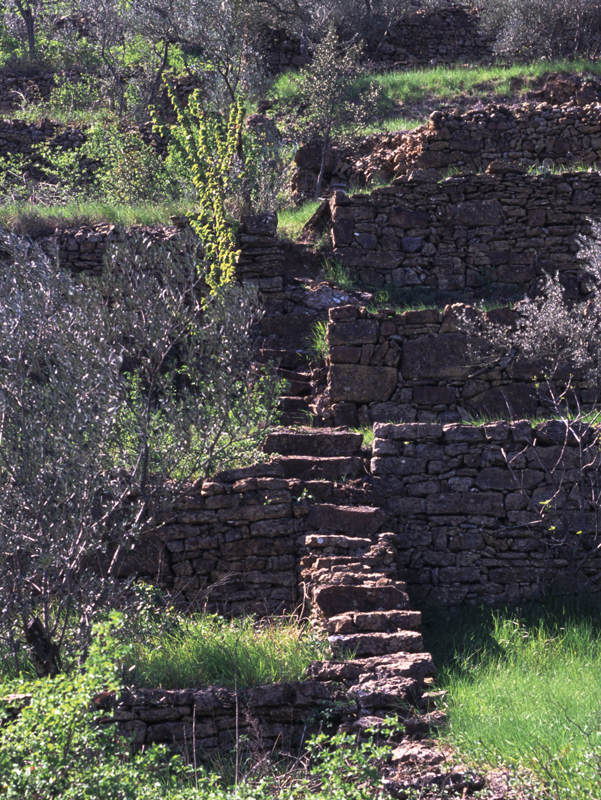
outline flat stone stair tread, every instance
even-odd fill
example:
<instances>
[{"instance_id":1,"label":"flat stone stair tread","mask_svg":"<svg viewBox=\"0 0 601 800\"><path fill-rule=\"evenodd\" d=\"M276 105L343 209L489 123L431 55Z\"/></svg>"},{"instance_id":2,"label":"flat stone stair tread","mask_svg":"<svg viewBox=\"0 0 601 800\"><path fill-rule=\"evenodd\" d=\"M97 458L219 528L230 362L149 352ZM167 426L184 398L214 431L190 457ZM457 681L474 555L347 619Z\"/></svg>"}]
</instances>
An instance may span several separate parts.
<instances>
[{"instance_id":1,"label":"flat stone stair tread","mask_svg":"<svg viewBox=\"0 0 601 800\"><path fill-rule=\"evenodd\" d=\"M280 395L278 402L278 409L288 412L306 411L309 414L309 408L304 397L285 395Z\"/></svg>"},{"instance_id":2,"label":"flat stone stair tread","mask_svg":"<svg viewBox=\"0 0 601 800\"><path fill-rule=\"evenodd\" d=\"M386 679L393 677L410 678L419 681L435 676L436 670L430 654L422 652L416 653L399 652L376 657L358 658L342 662L336 661L314 662L308 667L306 674L307 679L323 681L360 681L364 682L376 676Z\"/></svg>"},{"instance_id":3,"label":"flat stone stair tread","mask_svg":"<svg viewBox=\"0 0 601 800\"><path fill-rule=\"evenodd\" d=\"M328 636L328 640L334 652L340 653L351 652L359 656L376 656L399 652L414 653L423 651L423 642L421 633L411 630L391 633L377 632L346 634L336 634Z\"/></svg>"},{"instance_id":4,"label":"flat stone stair tread","mask_svg":"<svg viewBox=\"0 0 601 800\"><path fill-rule=\"evenodd\" d=\"M277 375L281 378L291 382L311 384L313 374L313 370L302 371L304 370L289 370L281 367L276 369Z\"/></svg>"},{"instance_id":5,"label":"flat stone stair tread","mask_svg":"<svg viewBox=\"0 0 601 800\"><path fill-rule=\"evenodd\" d=\"M304 537L304 542L307 547L316 548L325 548L330 547L346 549L358 549L363 548L367 550L372 546L372 540L358 537L350 537L339 534L330 535L322 534L309 534Z\"/></svg>"},{"instance_id":6,"label":"flat stone stair tread","mask_svg":"<svg viewBox=\"0 0 601 800\"><path fill-rule=\"evenodd\" d=\"M329 634L349 634L363 632L397 632L403 630L417 630L421 624L422 617L421 612L410 610L396 611L359 612L339 615L328 619L324 627Z\"/></svg>"},{"instance_id":7,"label":"flat stone stair tread","mask_svg":"<svg viewBox=\"0 0 601 800\"><path fill-rule=\"evenodd\" d=\"M339 506L331 504L314 504L311 509L306 519L306 524L314 527L340 531L348 535L354 535L373 536L389 518L388 514L380 508L369 506Z\"/></svg>"},{"instance_id":8,"label":"flat stone stair tread","mask_svg":"<svg viewBox=\"0 0 601 800\"><path fill-rule=\"evenodd\" d=\"M353 478L361 476L364 472L362 459L354 456L335 456L319 457L303 455L283 455L276 460L283 466L285 478L320 479L324 479L336 481L342 478ZM309 407L305 405L305 414L310 413Z\"/></svg>"},{"instance_id":9,"label":"flat stone stair tread","mask_svg":"<svg viewBox=\"0 0 601 800\"><path fill-rule=\"evenodd\" d=\"M402 610L408 609L409 599L405 591L398 588L391 581L388 585L380 586L334 584L319 586L314 590L313 596L315 604L326 618L353 611L364 612Z\"/></svg>"},{"instance_id":10,"label":"flat stone stair tread","mask_svg":"<svg viewBox=\"0 0 601 800\"><path fill-rule=\"evenodd\" d=\"M289 396L301 397L305 397L311 395L311 386L310 382L306 381L295 381L297 380L288 382L288 387Z\"/></svg>"},{"instance_id":11,"label":"flat stone stair tread","mask_svg":"<svg viewBox=\"0 0 601 800\"><path fill-rule=\"evenodd\" d=\"M307 405L304 411L292 412L280 411L280 422L287 425L305 424L309 418L313 416L311 411Z\"/></svg>"},{"instance_id":12,"label":"flat stone stair tread","mask_svg":"<svg viewBox=\"0 0 601 800\"><path fill-rule=\"evenodd\" d=\"M301 351L293 351L284 349L260 348L256 353L255 359L260 363L265 364L271 362L275 362L278 366L289 369L294 369L301 366L306 359L306 354Z\"/></svg>"},{"instance_id":13,"label":"flat stone stair tread","mask_svg":"<svg viewBox=\"0 0 601 800\"><path fill-rule=\"evenodd\" d=\"M326 428L314 429L305 427L296 429L280 429L270 433L263 448L265 453L277 453L281 455L332 456L344 456L353 455L362 448L362 434L333 428Z\"/></svg>"}]
</instances>

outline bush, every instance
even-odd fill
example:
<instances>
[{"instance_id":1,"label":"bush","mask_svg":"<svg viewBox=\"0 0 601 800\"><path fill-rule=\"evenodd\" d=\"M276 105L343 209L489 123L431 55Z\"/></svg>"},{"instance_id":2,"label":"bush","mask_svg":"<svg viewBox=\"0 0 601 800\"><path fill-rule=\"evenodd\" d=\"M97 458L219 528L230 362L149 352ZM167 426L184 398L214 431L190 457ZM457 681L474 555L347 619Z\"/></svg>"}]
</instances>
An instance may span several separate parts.
<instances>
[{"instance_id":1,"label":"bush","mask_svg":"<svg viewBox=\"0 0 601 800\"><path fill-rule=\"evenodd\" d=\"M597 52L601 43L597 37L601 23L601 3L597 0L531 0L527 3L520 0L486 0L482 10L482 23L486 29L496 34L496 53L524 57L545 56L552 58L562 54L585 53L591 57Z\"/></svg>"}]
</instances>

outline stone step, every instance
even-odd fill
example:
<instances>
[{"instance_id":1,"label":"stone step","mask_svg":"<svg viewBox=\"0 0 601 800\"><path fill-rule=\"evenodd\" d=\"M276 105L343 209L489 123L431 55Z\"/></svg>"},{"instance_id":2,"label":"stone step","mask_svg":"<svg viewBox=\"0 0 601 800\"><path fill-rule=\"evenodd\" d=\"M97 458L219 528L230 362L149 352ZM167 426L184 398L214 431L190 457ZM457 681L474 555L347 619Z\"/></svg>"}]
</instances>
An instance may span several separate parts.
<instances>
[{"instance_id":1,"label":"stone step","mask_svg":"<svg viewBox=\"0 0 601 800\"><path fill-rule=\"evenodd\" d=\"M409 603L408 595L403 590L406 584L397 584L390 581L383 584L371 586L360 585L333 584L318 586L314 591L313 596L314 602L324 616L328 618L349 612L365 612L403 610L408 609Z\"/></svg>"},{"instance_id":2,"label":"stone step","mask_svg":"<svg viewBox=\"0 0 601 800\"><path fill-rule=\"evenodd\" d=\"M300 456L304 455L316 457L339 456L350 456L361 450L362 442L362 435L344 430L329 428L314 429L310 428L302 428L293 430L281 429L276 430L268 435L264 448L264 452L290 456Z\"/></svg>"},{"instance_id":3,"label":"stone step","mask_svg":"<svg viewBox=\"0 0 601 800\"><path fill-rule=\"evenodd\" d=\"M389 519L389 515L380 508L369 506L338 506L331 504L316 504L311 508L305 523L316 528L340 531L350 536L356 535L371 536L377 533L380 527Z\"/></svg>"},{"instance_id":4,"label":"stone step","mask_svg":"<svg viewBox=\"0 0 601 800\"><path fill-rule=\"evenodd\" d=\"M311 395L311 389L312 391L311 383L307 381L289 381L287 385L287 390L290 396L301 397L305 398Z\"/></svg>"},{"instance_id":5,"label":"stone step","mask_svg":"<svg viewBox=\"0 0 601 800\"><path fill-rule=\"evenodd\" d=\"M371 582L374 577L379 580L392 580L396 575L396 567L380 567L376 573L369 565L365 565L362 559L355 564L332 564L325 568L315 568L312 573L312 580L315 585L330 585L334 583L348 585L359 585L368 580ZM359 580L348 580L356 577ZM317 561L323 561L326 559L322 558ZM349 579L345 578L346 574Z\"/></svg>"},{"instance_id":6,"label":"stone step","mask_svg":"<svg viewBox=\"0 0 601 800\"><path fill-rule=\"evenodd\" d=\"M282 467L286 478L296 478L302 480L308 480L317 479L335 481L345 478L355 478L364 475L363 460L358 457L326 457L322 458L313 456L283 456L277 460ZM361 533L366 533L362 529ZM342 530L340 527L335 529Z\"/></svg>"},{"instance_id":7,"label":"stone step","mask_svg":"<svg viewBox=\"0 0 601 800\"><path fill-rule=\"evenodd\" d=\"M378 657L359 658L343 662L334 661L314 662L307 669L306 678L310 680L329 681L355 681L370 672L384 677L388 675L415 680L421 683L425 679L436 675L436 670L430 654L422 652L413 654L404 652L400 652Z\"/></svg>"},{"instance_id":8,"label":"stone step","mask_svg":"<svg viewBox=\"0 0 601 800\"><path fill-rule=\"evenodd\" d=\"M308 420L312 417L311 412L307 407L307 410L302 412L279 412L279 422L287 426L306 425Z\"/></svg>"},{"instance_id":9,"label":"stone step","mask_svg":"<svg viewBox=\"0 0 601 800\"><path fill-rule=\"evenodd\" d=\"M256 352L255 358L260 364L273 363L280 367L293 370L306 363L306 354L302 351L297 351L284 349L262 348Z\"/></svg>"},{"instance_id":10,"label":"stone step","mask_svg":"<svg viewBox=\"0 0 601 800\"><path fill-rule=\"evenodd\" d=\"M309 409L304 397L283 395L279 397L278 408L281 411L291 413L299 412L310 413Z\"/></svg>"},{"instance_id":11,"label":"stone step","mask_svg":"<svg viewBox=\"0 0 601 800\"><path fill-rule=\"evenodd\" d=\"M310 383L313 378L313 372L311 369L305 370L291 370L280 367L276 369L277 375L281 378L291 382Z\"/></svg>"},{"instance_id":12,"label":"stone step","mask_svg":"<svg viewBox=\"0 0 601 800\"><path fill-rule=\"evenodd\" d=\"M372 540L358 537L349 537L342 535L331 535L309 534L304 537L304 544L313 549L336 548L345 550L352 549L364 549L367 551L372 545Z\"/></svg>"},{"instance_id":13,"label":"stone step","mask_svg":"<svg viewBox=\"0 0 601 800\"><path fill-rule=\"evenodd\" d=\"M411 630L392 633L376 632L362 633L343 635L328 635L328 641L335 655L340 656L346 653L353 653L359 657L388 655L394 653L420 653L423 649L423 642L421 633Z\"/></svg>"},{"instance_id":14,"label":"stone step","mask_svg":"<svg viewBox=\"0 0 601 800\"><path fill-rule=\"evenodd\" d=\"M375 579L389 582L396 574L396 568L384 568L376 573L360 559L353 564L333 564L324 569L313 569L309 575L312 587L323 586L330 586L334 584L341 586L358 586L365 585L369 580L370 584ZM321 561L326 559L318 559Z\"/></svg>"},{"instance_id":15,"label":"stone step","mask_svg":"<svg viewBox=\"0 0 601 800\"><path fill-rule=\"evenodd\" d=\"M421 624L421 612L412 610L402 611L396 611L363 612L344 614L332 617L323 625L328 634L350 634L364 632L383 632L392 633L404 630L417 630Z\"/></svg>"}]
</instances>

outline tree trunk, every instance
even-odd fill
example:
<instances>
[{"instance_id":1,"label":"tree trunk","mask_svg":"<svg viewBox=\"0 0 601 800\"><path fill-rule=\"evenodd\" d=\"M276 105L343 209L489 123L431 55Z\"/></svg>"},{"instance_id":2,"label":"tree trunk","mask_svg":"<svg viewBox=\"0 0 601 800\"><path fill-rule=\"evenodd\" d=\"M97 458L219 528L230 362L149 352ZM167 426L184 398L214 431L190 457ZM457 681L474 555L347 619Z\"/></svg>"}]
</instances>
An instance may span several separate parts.
<instances>
[{"instance_id":1,"label":"tree trunk","mask_svg":"<svg viewBox=\"0 0 601 800\"><path fill-rule=\"evenodd\" d=\"M320 170L317 181L314 198L315 202L319 199L319 195L323 178L325 172L325 168L330 139L329 131L325 134Z\"/></svg>"},{"instance_id":2,"label":"tree trunk","mask_svg":"<svg viewBox=\"0 0 601 800\"><path fill-rule=\"evenodd\" d=\"M149 100L149 104L153 104L161 84L163 74L167 64L170 42L166 39L163 57L151 89Z\"/></svg>"},{"instance_id":3,"label":"tree trunk","mask_svg":"<svg viewBox=\"0 0 601 800\"><path fill-rule=\"evenodd\" d=\"M61 670L59 648L51 639L41 622L38 618L34 618L27 626L25 633L27 644L30 645L32 661L39 677L56 676Z\"/></svg>"},{"instance_id":4,"label":"tree trunk","mask_svg":"<svg viewBox=\"0 0 601 800\"><path fill-rule=\"evenodd\" d=\"M34 28L35 24L35 17L28 3L25 6L21 0L16 0L16 5L19 12L22 17L26 27L29 54L30 58L34 57L36 48L35 41L35 32Z\"/></svg>"}]
</instances>

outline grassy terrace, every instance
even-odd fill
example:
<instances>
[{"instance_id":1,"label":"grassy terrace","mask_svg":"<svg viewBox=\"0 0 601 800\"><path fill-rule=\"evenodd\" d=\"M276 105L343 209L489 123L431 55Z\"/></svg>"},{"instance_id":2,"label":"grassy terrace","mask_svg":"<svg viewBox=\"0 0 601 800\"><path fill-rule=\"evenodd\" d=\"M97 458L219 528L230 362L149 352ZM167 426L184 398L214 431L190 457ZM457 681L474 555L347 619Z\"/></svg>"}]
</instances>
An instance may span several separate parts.
<instances>
[{"instance_id":1,"label":"grassy terrace","mask_svg":"<svg viewBox=\"0 0 601 800\"><path fill-rule=\"evenodd\" d=\"M365 135L376 133L411 129L422 124L429 111L442 105L454 105L466 108L478 102L506 102L519 100L522 94L541 88L546 77L553 73L573 74L582 73L601 76L601 64L584 60L559 60L554 62L541 61L525 64L486 66L457 65L402 71L393 71L376 75L365 75L358 79L355 85L357 94L364 92L371 83L376 82L380 88L379 119L372 122L362 131ZM298 98L293 73L285 73L278 78L272 90L272 97L286 107L293 107Z\"/></svg>"},{"instance_id":2,"label":"grassy terrace","mask_svg":"<svg viewBox=\"0 0 601 800\"><path fill-rule=\"evenodd\" d=\"M37 230L59 227L90 225L109 223L123 228L137 225L148 226L159 224L169 224L171 216L183 216L194 208L191 204L179 202L126 204L108 203L97 201L74 201L62 204L10 203L0 206L0 224L28 235L35 235Z\"/></svg>"}]
</instances>

